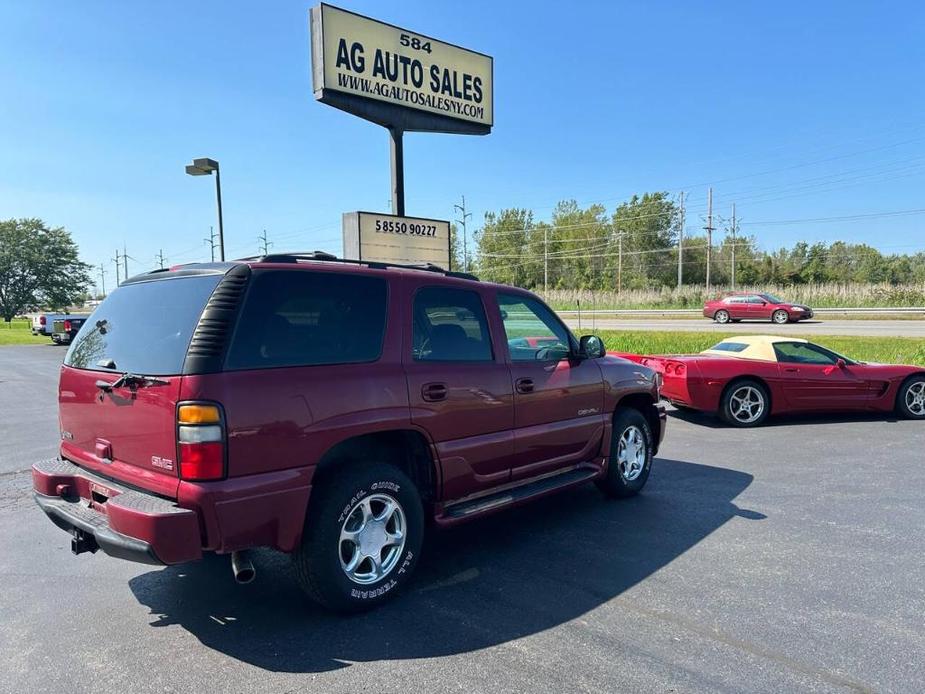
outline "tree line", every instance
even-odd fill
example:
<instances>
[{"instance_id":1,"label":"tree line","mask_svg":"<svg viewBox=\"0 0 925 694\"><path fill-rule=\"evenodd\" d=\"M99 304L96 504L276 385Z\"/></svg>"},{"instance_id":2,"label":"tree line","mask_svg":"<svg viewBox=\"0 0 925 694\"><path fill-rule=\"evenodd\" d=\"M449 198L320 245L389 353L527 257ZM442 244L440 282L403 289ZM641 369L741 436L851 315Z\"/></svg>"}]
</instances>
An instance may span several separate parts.
<instances>
[{"instance_id":1,"label":"tree line","mask_svg":"<svg viewBox=\"0 0 925 694\"><path fill-rule=\"evenodd\" d=\"M704 232L682 233L682 215L678 205L667 193L657 192L634 196L611 212L599 204L582 207L572 200L560 202L554 209L549 221L536 221L531 210L513 207L485 214L484 223L470 241L470 270L484 279L535 289L645 289L678 286L678 240L681 235L681 281L683 285L704 285L706 281L708 245ZM759 249L755 235L742 234L727 221L714 231L710 254L710 285L731 286L734 260L736 285L791 285L815 283L877 283L904 284L925 282L925 253L887 255L868 245L837 241L830 243L798 243L791 247L768 251ZM455 268L463 268L461 245L454 232L451 245Z\"/></svg>"}]
</instances>

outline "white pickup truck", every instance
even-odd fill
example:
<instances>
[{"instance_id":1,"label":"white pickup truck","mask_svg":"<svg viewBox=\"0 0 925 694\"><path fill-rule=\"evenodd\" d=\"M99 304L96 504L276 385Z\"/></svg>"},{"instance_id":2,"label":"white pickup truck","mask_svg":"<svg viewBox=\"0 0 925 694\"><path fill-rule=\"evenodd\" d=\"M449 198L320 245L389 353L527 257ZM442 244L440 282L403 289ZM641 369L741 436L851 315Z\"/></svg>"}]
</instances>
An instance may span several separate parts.
<instances>
[{"instance_id":1,"label":"white pickup truck","mask_svg":"<svg viewBox=\"0 0 925 694\"><path fill-rule=\"evenodd\" d=\"M62 313L41 313L33 316L32 319L31 330L33 335L40 335L51 336L53 329L53 324L55 320L62 320L66 318L66 314Z\"/></svg>"},{"instance_id":2,"label":"white pickup truck","mask_svg":"<svg viewBox=\"0 0 925 694\"><path fill-rule=\"evenodd\" d=\"M68 344L73 337L88 317L88 314L42 313L32 317L32 335L43 335L49 337L57 344Z\"/></svg>"}]
</instances>

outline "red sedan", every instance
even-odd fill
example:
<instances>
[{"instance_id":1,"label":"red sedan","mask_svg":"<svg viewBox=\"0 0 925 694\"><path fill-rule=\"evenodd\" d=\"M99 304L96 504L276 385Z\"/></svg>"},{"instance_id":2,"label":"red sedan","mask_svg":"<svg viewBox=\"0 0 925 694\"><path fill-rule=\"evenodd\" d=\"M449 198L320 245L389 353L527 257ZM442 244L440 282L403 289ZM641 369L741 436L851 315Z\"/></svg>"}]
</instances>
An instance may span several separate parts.
<instances>
[{"instance_id":1,"label":"red sedan","mask_svg":"<svg viewBox=\"0 0 925 694\"><path fill-rule=\"evenodd\" d=\"M871 364L852 360L820 346L798 338L763 336L733 336L696 355L662 356L619 355L655 369L663 378L662 397L679 407L718 414L733 426L746 427L761 425L771 414L859 411L894 413L907 419L925 419L925 366Z\"/></svg>"},{"instance_id":2,"label":"red sedan","mask_svg":"<svg viewBox=\"0 0 925 694\"><path fill-rule=\"evenodd\" d=\"M741 293L728 295L718 299L707 301L704 306L703 315L719 323L738 322L742 320L755 320L768 321L781 324L812 318L814 314L810 307L785 301L771 294L764 293L754 294Z\"/></svg>"}]
</instances>

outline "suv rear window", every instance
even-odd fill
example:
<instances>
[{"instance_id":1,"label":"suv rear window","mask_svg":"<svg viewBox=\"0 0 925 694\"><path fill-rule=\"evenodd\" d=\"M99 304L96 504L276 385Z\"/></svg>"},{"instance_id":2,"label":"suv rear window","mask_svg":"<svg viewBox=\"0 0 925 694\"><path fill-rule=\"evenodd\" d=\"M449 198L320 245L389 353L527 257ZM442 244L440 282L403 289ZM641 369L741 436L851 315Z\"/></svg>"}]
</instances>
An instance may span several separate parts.
<instances>
[{"instance_id":1,"label":"suv rear window","mask_svg":"<svg viewBox=\"0 0 925 694\"><path fill-rule=\"evenodd\" d=\"M148 375L180 375L191 338L205 305L223 275L215 274L161 279L124 285L115 290L97 307L72 342L64 361L65 365L88 370L131 372Z\"/></svg>"},{"instance_id":2,"label":"suv rear window","mask_svg":"<svg viewBox=\"0 0 925 694\"><path fill-rule=\"evenodd\" d=\"M381 356L386 321L387 287L384 279L371 276L302 270L290 271L273 270L254 273L225 364L226 369L233 370L372 362Z\"/></svg>"}]
</instances>

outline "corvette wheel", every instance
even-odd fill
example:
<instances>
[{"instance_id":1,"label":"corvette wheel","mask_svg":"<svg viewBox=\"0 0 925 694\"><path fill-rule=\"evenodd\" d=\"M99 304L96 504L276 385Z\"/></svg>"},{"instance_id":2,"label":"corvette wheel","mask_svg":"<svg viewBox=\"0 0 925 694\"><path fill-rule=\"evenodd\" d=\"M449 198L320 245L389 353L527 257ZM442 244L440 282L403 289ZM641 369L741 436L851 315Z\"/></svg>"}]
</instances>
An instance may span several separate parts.
<instances>
[{"instance_id":1,"label":"corvette wheel","mask_svg":"<svg viewBox=\"0 0 925 694\"><path fill-rule=\"evenodd\" d=\"M776 324L785 324L789 322L789 314L784 310L780 309L775 311L772 315L772 321Z\"/></svg>"},{"instance_id":2,"label":"corvette wheel","mask_svg":"<svg viewBox=\"0 0 925 694\"><path fill-rule=\"evenodd\" d=\"M730 320L730 316L728 312L724 310L719 310L714 314L714 318L715 322L722 324L727 324Z\"/></svg>"},{"instance_id":3,"label":"corvette wheel","mask_svg":"<svg viewBox=\"0 0 925 694\"><path fill-rule=\"evenodd\" d=\"M764 386L755 381L748 380L737 382L728 387L722 398L721 412L724 419L731 424L738 427L750 427L757 426L764 422L769 413L769 398Z\"/></svg>"},{"instance_id":4,"label":"corvette wheel","mask_svg":"<svg viewBox=\"0 0 925 694\"><path fill-rule=\"evenodd\" d=\"M901 416L911 419L925 419L925 375L920 375L908 379L900 388L897 399L897 410Z\"/></svg>"}]
</instances>

